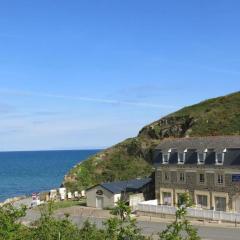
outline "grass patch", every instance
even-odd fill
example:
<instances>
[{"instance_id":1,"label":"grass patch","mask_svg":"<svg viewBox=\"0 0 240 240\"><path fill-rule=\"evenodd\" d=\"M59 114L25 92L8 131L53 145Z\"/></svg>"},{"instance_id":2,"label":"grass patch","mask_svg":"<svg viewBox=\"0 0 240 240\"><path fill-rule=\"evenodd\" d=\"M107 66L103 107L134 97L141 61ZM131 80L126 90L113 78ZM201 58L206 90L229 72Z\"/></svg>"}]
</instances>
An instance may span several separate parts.
<instances>
[{"instance_id":1,"label":"grass patch","mask_svg":"<svg viewBox=\"0 0 240 240\"><path fill-rule=\"evenodd\" d=\"M82 199L78 201L74 200L70 200L55 202L53 202L52 206L53 210L55 210L59 209L66 208L74 206L86 206L86 199Z\"/></svg>"}]
</instances>

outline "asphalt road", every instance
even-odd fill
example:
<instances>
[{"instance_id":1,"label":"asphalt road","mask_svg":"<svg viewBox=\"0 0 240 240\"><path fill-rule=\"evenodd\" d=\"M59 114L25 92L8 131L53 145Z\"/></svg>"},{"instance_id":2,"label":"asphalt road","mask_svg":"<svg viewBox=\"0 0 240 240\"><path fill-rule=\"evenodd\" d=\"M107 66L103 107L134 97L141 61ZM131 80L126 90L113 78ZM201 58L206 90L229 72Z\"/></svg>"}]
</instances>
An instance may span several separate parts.
<instances>
[{"instance_id":1,"label":"asphalt road","mask_svg":"<svg viewBox=\"0 0 240 240\"><path fill-rule=\"evenodd\" d=\"M215 225L207 224L209 225L203 225L203 223L199 223L197 227L199 234L203 240L240 240L240 226L235 228L232 224L231 227L223 227L224 225L219 226ZM78 226L81 227L86 220L88 220L96 224L97 227L102 228L103 226L103 222L106 221L107 213L105 210L104 212L96 211L94 215L90 209L91 214L89 214L89 210L83 208L80 215L78 212L71 211L70 219ZM145 219L138 218L138 225L142 230L145 235L156 235L160 232L166 229L167 223L160 221ZM22 222L29 223L38 219L40 215L39 212L33 209L27 210L27 216L22 219ZM65 210L63 211L61 210L56 212L55 216L58 218L63 218ZM99 217L104 215L104 218Z\"/></svg>"},{"instance_id":2,"label":"asphalt road","mask_svg":"<svg viewBox=\"0 0 240 240\"><path fill-rule=\"evenodd\" d=\"M228 228L216 227L200 226L196 228L199 230L199 234L203 240L239 240L240 238L240 228ZM166 229L167 224L166 223L158 222L142 221L138 221L138 225L142 230L144 235L155 235L155 236L160 232ZM89 220L97 225L100 228L104 225L102 224L105 219L90 217L91 218L86 217L72 216L71 218L74 223L81 227L84 221L88 219Z\"/></svg>"},{"instance_id":3,"label":"asphalt road","mask_svg":"<svg viewBox=\"0 0 240 240\"><path fill-rule=\"evenodd\" d=\"M32 199L30 196L29 198L25 198L17 201L13 203L13 206L17 208L18 208L22 205L25 205L28 209L31 205Z\"/></svg>"},{"instance_id":4,"label":"asphalt road","mask_svg":"<svg viewBox=\"0 0 240 240\"><path fill-rule=\"evenodd\" d=\"M202 239L209 240L239 240L240 238L240 228L226 228L208 227L200 226L196 228L198 228L199 234L200 235ZM160 232L166 228L166 224L165 223L151 222L139 222L139 226L143 229L143 233L146 234L156 234L156 233Z\"/></svg>"}]
</instances>

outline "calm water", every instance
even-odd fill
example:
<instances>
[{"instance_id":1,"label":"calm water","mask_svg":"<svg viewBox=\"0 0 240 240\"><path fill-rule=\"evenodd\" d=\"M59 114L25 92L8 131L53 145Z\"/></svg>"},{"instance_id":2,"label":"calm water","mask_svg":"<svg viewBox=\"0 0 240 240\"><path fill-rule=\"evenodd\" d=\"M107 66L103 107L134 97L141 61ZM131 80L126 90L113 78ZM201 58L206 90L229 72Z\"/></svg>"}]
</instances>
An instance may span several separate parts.
<instances>
[{"instance_id":1,"label":"calm water","mask_svg":"<svg viewBox=\"0 0 240 240\"><path fill-rule=\"evenodd\" d=\"M4 200L4 199L20 195L31 194L32 192L36 192L48 190L55 187L59 187L62 181L64 176L68 171L72 167L77 163L84 160L91 155L93 155L100 150L72 150L70 151L45 151L23 152L0 152L0 201Z\"/></svg>"}]
</instances>

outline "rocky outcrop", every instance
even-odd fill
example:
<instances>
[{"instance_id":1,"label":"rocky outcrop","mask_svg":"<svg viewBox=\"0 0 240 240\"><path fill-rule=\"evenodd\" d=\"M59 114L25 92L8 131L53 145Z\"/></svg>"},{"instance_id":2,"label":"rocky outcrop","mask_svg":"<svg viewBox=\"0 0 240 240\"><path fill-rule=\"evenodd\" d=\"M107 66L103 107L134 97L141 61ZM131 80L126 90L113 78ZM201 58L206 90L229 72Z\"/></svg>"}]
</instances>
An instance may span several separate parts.
<instances>
[{"instance_id":1,"label":"rocky outcrop","mask_svg":"<svg viewBox=\"0 0 240 240\"><path fill-rule=\"evenodd\" d=\"M184 115L186 116L173 116L165 117L145 127L140 131L139 136L142 136L154 139L161 139L171 137L183 137L187 135L191 128L194 123L194 118L188 115Z\"/></svg>"}]
</instances>

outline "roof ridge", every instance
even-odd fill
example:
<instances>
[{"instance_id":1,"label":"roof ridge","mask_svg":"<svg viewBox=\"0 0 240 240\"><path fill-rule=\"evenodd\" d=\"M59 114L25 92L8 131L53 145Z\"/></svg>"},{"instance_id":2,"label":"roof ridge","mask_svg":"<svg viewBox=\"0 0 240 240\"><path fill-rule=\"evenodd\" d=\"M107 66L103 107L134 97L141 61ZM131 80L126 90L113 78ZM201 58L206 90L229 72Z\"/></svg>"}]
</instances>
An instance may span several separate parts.
<instances>
[{"instance_id":1,"label":"roof ridge","mask_svg":"<svg viewBox=\"0 0 240 240\"><path fill-rule=\"evenodd\" d=\"M240 138L240 135L217 135L215 136L201 136L185 137L173 137L165 138L161 141L170 140L181 140L185 139L183 140L190 139L196 139L211 138Z\"/></svg>"}]
</instances>

